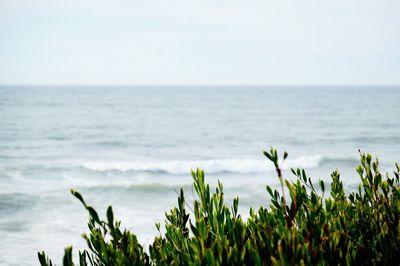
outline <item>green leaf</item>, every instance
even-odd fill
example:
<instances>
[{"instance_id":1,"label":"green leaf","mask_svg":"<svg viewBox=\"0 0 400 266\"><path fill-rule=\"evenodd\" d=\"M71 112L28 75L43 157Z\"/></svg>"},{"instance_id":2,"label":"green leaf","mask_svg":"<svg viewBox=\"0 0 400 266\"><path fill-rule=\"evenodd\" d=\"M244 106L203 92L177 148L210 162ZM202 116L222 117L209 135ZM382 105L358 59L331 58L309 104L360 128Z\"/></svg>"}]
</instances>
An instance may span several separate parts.
<instances>
[{"instance_id":1,"label":"green leaf","mask_svg":"<svg viewBox=\"0 0 400 266\"><path fill-rule=\"evenodd\" d=\"M288 153L285 151L284 150L283 158L284 160L288 157Z\"/></svg>"},{"instance_id":2,"label":"green leaf","mask_svg":"<svg viewBox=\"0 0 400 266\"><path fill-rule=\"evenodd\" d=\"M83 205L86 206L86 204L83 198L79 192L73 189L70 190L70 191L73 196L74 196L79 200L80 200Z\"/></svg>"},{"instance_id":3,"label":"green leaf","mask_svg":"<svg viewBox=\"0 0 400 266\"><path fill-rule=\"evenodd\" d=\"M86 208L88 211L92 219L99 224L101 223L98 215L94 208L90 206L87 206Z\"/></svg>"},{"instance_id":4,"label":"green leaf","mask_svg":"<svg viewBox=\"0 0 400 266\"><path fill-rule=\"evenodd\" d=\"M63 266L72 266L74 265L72 259L72 247L70 246L66 248L65 249L63 260Z\"/></svg>"},{"instance_id":5,"label":"green leaf","mask_svg":"<svg viewBox=\"0 0 400 266\"><path fill-rule=\"evenodd\" d=\"M325 186L323 180L320 180L321 191L322 189L323 193L325 190Z\"/></svg>"},{"instance_id":6,"label":"green leaf","mask_svg":"<svg viewBox=\"0 0 400 266\"><path fill-rule=\"evenodd\" d=\"M52 266L52 264L51 260L48 259L44 251L40 252L38 252L38 258L41 265L42 266Z\"/></svg>"},{"instance_id":7,"label":"green leaf","mask_svg":"<svg viewBox=\"0 0 400 266\"><path fill-rule=\"evenodd\" d=\"M108 224L111 226L113 226L114 221L114 217L113 213L112 206L109 206L107 209L107 216Z\"/></svg>"},{"instance_id":8,"label":"green leaf","mask_svg":"<svg viewBox=\"0 0 400 266\"><path fill-rule=\"evenodd\" d=\"M273 158L273 156L269 153L267 151L263 151L263 153L270 161L274 161Z\"/></svg>"}]
</instances>

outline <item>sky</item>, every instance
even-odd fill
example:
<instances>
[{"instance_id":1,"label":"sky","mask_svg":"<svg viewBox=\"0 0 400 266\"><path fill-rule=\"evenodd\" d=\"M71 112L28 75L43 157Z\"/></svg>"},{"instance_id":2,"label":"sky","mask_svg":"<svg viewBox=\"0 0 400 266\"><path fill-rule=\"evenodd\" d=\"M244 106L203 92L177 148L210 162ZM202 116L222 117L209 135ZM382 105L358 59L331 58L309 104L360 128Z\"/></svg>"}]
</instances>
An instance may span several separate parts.
<instances>
[{"instance_id":1,"label":"sky","mask_svg":"<svg viewBox=\"0 0 400 266\"><path fill-rule=\"evenodd\" d=\"M157 85L204 85L208 84L227 85L400 85L400 0L190 0L0 0L0 84L42 84Z\"/></svg>"}]
</instances>

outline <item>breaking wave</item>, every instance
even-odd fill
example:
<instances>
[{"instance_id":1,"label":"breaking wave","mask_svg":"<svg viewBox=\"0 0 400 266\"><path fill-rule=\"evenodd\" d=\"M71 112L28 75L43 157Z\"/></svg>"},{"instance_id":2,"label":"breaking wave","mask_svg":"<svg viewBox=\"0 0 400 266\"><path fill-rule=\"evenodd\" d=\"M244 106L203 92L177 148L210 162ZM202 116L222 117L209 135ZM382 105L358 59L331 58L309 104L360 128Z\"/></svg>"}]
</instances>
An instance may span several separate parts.
<instances>
[{"instance_id":1,"label":"breaking wave","mask_svg":"<svg viewBox=\"0 0 400 266\"><path fill-rule=\"evenodd\" d=\"M189 173L190 169L195 169L198 167L205 170L208 173L239 173L243 174L260 173L273 170L273 165L266 159L261 160L249 159L218 159L216 160L182 160L160 161L125 161L103 162L95 161L79 163L80 166L88 170L100 172L116 171L121 172L127 172L131 171L140 172L163 173L176 175ZM283 168L291 168L295 167L304 168L313 168L317 167L321 164L323 157L319 155L315 155L311 156L302 156L295 159L287 159L283 165Z\"/></svg>"}]
</instances>

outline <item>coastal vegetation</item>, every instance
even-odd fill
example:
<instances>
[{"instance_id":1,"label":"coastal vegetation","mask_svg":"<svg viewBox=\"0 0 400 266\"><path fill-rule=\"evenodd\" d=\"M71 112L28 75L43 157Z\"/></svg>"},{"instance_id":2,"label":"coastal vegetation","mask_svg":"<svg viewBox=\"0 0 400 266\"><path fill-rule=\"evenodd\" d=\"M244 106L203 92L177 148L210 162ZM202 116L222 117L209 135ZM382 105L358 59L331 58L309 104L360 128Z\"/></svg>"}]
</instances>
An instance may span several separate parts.
<instances>
[{"instance_id":1,"label":"coastal vegetation","mask_svg":"<svg viewBox=\"0 0 400 266\"><path fill-rule=\"evenodd\" d=\"M175 265L342 265L400 265L400 166L396 163L393 173L382 173L379 168L379 162L370 155L360 153L360 164L356 169L361 181L356 191L346 192L339 171L334 171L331 175L331 183L326 185L322 180L316 182L308 177L304 169L291 169L292 174L296 177L295 182L285 179L281 169L282 162L289 156L285 151L280 159L277 151L272 148L263 154L274 164L281 187L277 190L266 185L266 194L271 200L270 206L249 210L249 219L244 219L238 212L239 198L235 198L230 207L224 202L223 186L219 181L213 193L206 182L204 171L199 169L192 171L193 183L197 196L191 207L186 201L184 193L181 188L178 198L177 206L165 214L166 219L163 230L160 224L156 224L159 234L148 247L142 246L133 232L121 229L121 222L115 219L111 205L107 208L105 219L101 218L97 211L87 203L78 191L70 191L83 205L89 213L88 234L82 234L87 243L87 249L80 251L77 260L73 262L72 247L66 247L62 265ZM54 265L44 252L38 252L40 265Z\"/></svg>"}]
</instances>

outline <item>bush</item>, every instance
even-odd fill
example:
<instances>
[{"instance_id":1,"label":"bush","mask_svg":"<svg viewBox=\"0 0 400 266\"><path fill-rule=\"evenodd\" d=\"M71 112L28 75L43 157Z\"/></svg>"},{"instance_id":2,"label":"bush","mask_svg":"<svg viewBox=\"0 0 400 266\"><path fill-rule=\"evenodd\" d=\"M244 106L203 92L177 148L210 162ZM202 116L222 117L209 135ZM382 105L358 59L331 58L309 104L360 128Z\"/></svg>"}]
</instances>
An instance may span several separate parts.
<instances>
[{"instance_id":1,"label":"bush","mask_svg":"<svg viewBox=\"0 0 400 266\"><path fill-rule=\"evenodd\" d=\"M250 209L250 217L244 221L238 211L239 198L235 198L230 208L224 202L223 186L219 182L214 193L210 193L210 187L205 181L204 172L199 169L192 171L193 185L198 197L194 202L191 217L186 208L187 204L182 189L178 198L178 205L166 214L165 233L157 236L147 250L140 244L134 234L120 228L120 221L115 221L111 205L106 211L106 220L102 220L94 209L88 205L77 191L70 191L81 202L89 213L89 235L83 234L89 249L79 252L79 265L235 265L239 264L254 265L348 265L400 265L400 189L399 182L400 168L398 163L392 177L388 174L382 175L378 168L378 160L372 160L371 155L360 154L360 165L356 168L361 180L358 191L346 194L338 171L334 171L331 176L330 196L324 198L325 186L324 181L314 184L303 169L290 169L297 178L294 183L283 178L276 149L272 149L264 155L274 164L281 186L281 191L274 190L267 185L266 189L271 198L271 204L268 208L262 207L257 211ZM65 250L63 265L73 265L72 248L68 246ZM44 252L37 253L41 265L53 265ZM285 151L282 161L288 156ZM160 232L160 223L157 227Z\"/></svg>"}]
</instances>

